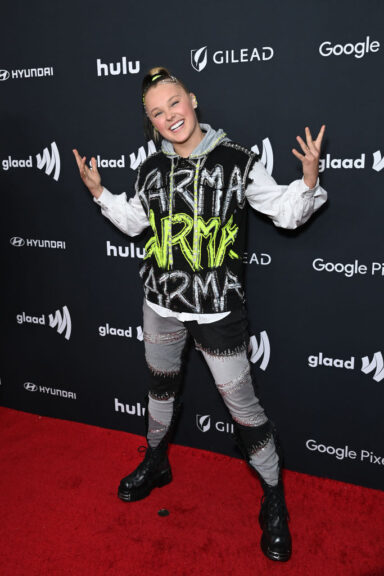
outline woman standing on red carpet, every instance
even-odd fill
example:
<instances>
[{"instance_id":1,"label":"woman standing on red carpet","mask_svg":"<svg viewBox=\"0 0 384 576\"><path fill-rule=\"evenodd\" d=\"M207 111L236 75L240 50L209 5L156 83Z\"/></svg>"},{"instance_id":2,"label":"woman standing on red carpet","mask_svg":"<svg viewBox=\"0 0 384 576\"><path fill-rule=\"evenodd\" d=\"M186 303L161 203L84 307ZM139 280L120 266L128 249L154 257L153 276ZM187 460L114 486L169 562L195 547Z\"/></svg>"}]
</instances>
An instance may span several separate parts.
<instances>
[{"instance_id":1,"label":"woman standing on red carpet","mask_svg":"<svg viewBox=\"0 0 384 576\"><path fill-rule=\"evenodd\" d=\"M146 244L144 262L140 272L145 294L143 309L145 354L150 376L147 415L147 450L143 462L130 474L121 480L118 495L124 502L146 498L154 488L170 483L172 476L166 450L179 412L184 350L189 336L193 338L196 348L201 351L234 422L237 440L248 463L259 475L264 493L259 519L262 530L261 549L272 560L285 561L291 557L291 539L282 482L280 459L276 449L274 429L254 392L248 356L249 340L245 302L242 256L245 250L246 232L246 209L248 205L270 217L276 226L293 229L304 223L326 200L327 194L318 184L318 162L325 125L314 140L306 127L306 142L297 136L302 152L292 151L303 164L303 178L285 186L278 186L254 153L230 140L222 130L215 130L207 124L199 124L196 114L197 102L195 95L189 92L183 83L164 68L154 68L142 80L142 101L148 135L160 144L160 149L145 160L138 171L134 196L128 201L125 194L113 195L102 185L95 158L91 159L91 169L74 149L81 177L106 217L129 236L139 235L148 226L153 231Z\"/></svg>"}]
</instances>

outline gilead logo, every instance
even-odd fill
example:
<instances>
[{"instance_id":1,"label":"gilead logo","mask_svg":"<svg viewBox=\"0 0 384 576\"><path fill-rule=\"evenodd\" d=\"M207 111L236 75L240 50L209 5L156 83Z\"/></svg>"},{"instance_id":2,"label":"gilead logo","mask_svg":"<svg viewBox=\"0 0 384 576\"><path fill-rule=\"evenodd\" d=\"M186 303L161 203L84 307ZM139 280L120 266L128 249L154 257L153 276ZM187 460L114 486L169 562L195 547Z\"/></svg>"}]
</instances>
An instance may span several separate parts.
<instances>
[{"instance_id":1,"label":"gilead logo","mask_svg":"<svg viewBox=\"0 0 384 576\"><path fill-rule=\"evenodd\" d=\"M272 257L269 254L265 253L261 253L257 254L256 252L248 253L249 252L244 252L243 257L243 262L246 264L254 264L262 266L266 266L270 265L272 261Z\"/></svg>"},{"instance_id":2,"label":"gilead logo","mask_svg":"<svg viewBox=\"0 0 384 576\"><path fill-rule=\"evenodd\" d=\"M213 55L213 62L216 64L231 64L251 62L254 60L261 61L267 61L273 58L274 54L273 48L264 46L261 48L243 48L236 50L218 50Z\"/></svg>"},{"instance_id":3,"label":"gilead logo","mask_svg":"<svg viewBox=\"0 0 384 576\"><path fill-rule=\"evenodd\" d=\"M196 426L201 432L205 433L211 430L212 424L214 424L213 428L218 432L222 432L230 434L234 434L234 428L233 423L229 422L218 421L213 423L210 415L204 415L196 414Z\"/></svg>"},{"instance_id":4,"label":"gilead logo","mask_svg":"<svg viewBox=\"0 0 384 576\"><path fill-rule=\"evenodd\" d=\"M248 48L218 50L212 54L212 62L217 65L247 63L255 61L270 61L274 56L274 51L272 47L268 46ZM206 66L208 62L208 49L206 45L200 48L191 50L191 65L197 72L201 72Z\"/></svg>"},{"instance_id":5,"label":"gilead logo","mask_svg":"<svg viewBox=\"0 0 384 576\"><path fill-rule=\"evenodd\" d=\"M197 414L196 417L196 424L198 429L203 433L209 431L211 427L211 419L210 415L201 415Z\"/></svg>"}]
</instances>

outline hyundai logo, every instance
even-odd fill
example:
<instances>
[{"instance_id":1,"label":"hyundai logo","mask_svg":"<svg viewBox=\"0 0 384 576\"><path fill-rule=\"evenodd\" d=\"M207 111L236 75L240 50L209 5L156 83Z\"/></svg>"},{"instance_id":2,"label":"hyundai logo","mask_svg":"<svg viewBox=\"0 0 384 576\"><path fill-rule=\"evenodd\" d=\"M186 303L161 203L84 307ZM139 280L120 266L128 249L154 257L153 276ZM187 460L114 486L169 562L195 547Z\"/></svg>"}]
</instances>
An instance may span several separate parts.
<instances>
[{"instance_id":1,"label":"hyundai logo","mask_svg":"<svg viewBox=\"0 0 384 576\"><path fill-rule=\"evenodd\" d=\"M34 392L38 390L38 386L30 382L26 382L25 384L24 382L24 388L29 391Z\"/></svg>"},{"instance_id":2,"label":"hyundai logo","mask_svg":"<svg viewBox=\"0 0 384 576\"><path fill-rule=\"evenodd\" d=\"M17 247L21 247L25 245L25 241L23 238L19 237L12 237L10 240L11 245Z\"/></svg>"},{"instance_id":3,"label":"hyundai logo","mask_svg":"<svg viewBox=\"0 0 384 576\"><path fill-rule=\"evenodd\" d=\"M0 81L4 81L10 78L10 73L6 70L2 69L4 70L0 70Z\"/></svg>"}]
</instances>

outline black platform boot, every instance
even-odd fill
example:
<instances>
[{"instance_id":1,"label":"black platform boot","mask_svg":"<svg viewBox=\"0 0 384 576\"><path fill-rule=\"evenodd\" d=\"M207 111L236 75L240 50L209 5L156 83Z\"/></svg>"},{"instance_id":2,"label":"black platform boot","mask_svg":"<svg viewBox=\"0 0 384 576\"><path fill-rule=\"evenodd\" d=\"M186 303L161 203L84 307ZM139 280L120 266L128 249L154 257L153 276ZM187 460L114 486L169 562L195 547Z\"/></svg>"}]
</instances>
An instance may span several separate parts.
<instances>
[{"instance_id":1,"label":"black platform boot","mask_svg":"<svg viewBox=\"0 0 384 576\"><path fill-rule=\"evenodd\" d=\"M289 518L285 501L282 481L280 478L277 486L269 486L261 479L264 493L262 498L259 519L260 526L263 532L261 539L261 548L263 552L268 558L278 561L286 561L290 559L292 548L291 537L288 525Z\"/></svg>"},{"instance_id":2,"label":"black platform boot","mask_svg":"<svg viewBox=\"0 0 384 576\"><path fill-rule=\"evenodd\" d=\"M148 445L145 449L145 458L133 472L121 480L118 490L118 497L125 501L136 501L147 497L154 488L164 486L172 481L172 474L167 454L168 445L181 405L179 400L175 397L172 419L165 435L159 444L156 448L152 448ZM146 429L148 432L148 406L147 404L146 415Z\"/></svg>"},{"instance_id":3,"label":"black platform boot","mask_svg":"<svg viewBox=\"0 0 384 576\"><path fill-rule=\"evenodd\" d=\"M282 464L282 458L276 432L271 422L268 421L261 426L254 428L243 426L239 424L235 424L235 437L242 453L245 459L250 466L251 470L259 477L264 493L261 502L261 508L259 516L259 520L260 526L263 532L261 539L261 548L263 552L269 559L279 561L287 561L291 557L292 547L291 537L288 525L288 521L289 517L285 501L281 472ZM255 449L262 449L267 443L273 436L279 461L279 480L277 486L271 486L266 483L258 471L255 470L250 464L250 456Z\"/></svg>"}]
</instances>

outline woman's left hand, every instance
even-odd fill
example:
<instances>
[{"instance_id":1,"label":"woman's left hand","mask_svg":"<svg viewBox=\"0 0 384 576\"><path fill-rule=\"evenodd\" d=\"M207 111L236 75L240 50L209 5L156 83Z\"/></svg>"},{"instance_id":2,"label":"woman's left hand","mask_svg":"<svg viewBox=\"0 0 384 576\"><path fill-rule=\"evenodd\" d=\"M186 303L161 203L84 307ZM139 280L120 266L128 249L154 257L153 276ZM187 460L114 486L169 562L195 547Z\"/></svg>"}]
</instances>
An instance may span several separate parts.
<instances>
[{"instance_id":1,"label":"woman's left hand","mask_svg":"<svg viewBox=\"0 0 384 576\"><path fill-rule=\"evenodd\" d=\"M292 153L302 162L304 181L307 186L311 189L315 187L317 181L319 170L319 160L321 148L321 144L325 130L325 126L323 124L315 141L313 139L309 127L305 128L306 143L300 136L295 137L299 143L304 154L299 153L296 149L292 149Z\"/></svg>"}]
</instances>

